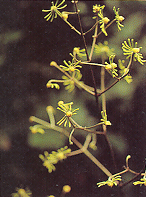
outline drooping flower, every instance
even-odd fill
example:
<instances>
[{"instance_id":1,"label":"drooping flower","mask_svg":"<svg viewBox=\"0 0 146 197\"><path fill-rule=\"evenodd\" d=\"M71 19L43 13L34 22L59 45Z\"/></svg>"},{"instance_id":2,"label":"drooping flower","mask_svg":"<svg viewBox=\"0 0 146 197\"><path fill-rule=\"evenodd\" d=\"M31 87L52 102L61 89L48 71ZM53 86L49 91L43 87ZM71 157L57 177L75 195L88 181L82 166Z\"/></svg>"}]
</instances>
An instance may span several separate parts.
<instances>
[{"instance_id":1,"label":"drooping flower","mask_svg":"<svg viewBox=\"0 0 146 197\"><path fill-rule=\"evenodd\" d=\"M127 41L124 41L122 44L122 49L124 53L122 53L128 57L126 57L127 59L130 58L134 53L134 61L138 61L139 63L143 65L146 60L143 60L143 56L140 52L140 49L143 47L137 47L137 42L134 43L134 39L131 39L131 41L128 37L128 44Z\"/></svg>"},{"instance_id":2,"label":"drooping flower","mask_svg":"<svg viewBox=\"0 0 146 197\"><path fill-rule=\"evenodd\" d=\"M122 29L120 28L125 26L120 23L124 20L124 17L119 15L119 13L120 9L118 7L117 11L114 5L113 10L115 14L115 17L118 28L118 30L122 31L120 30Z\"/></svg>"}]
</instances>

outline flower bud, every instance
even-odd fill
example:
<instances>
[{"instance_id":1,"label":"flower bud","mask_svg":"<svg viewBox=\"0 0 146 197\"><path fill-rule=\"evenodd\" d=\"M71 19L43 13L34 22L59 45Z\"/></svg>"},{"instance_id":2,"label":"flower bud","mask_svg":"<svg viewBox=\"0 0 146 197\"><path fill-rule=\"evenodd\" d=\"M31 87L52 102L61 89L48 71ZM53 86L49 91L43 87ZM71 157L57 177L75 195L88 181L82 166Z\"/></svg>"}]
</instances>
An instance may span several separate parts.
<instances>
[{"instance_id":1,"label":"flower bud","mask_svg":"<svg viewBox=\"0 0 146 197\"><path fill-rule=\"evenodd\" d=\"M50 64L50 66L56 66L58 64L54 61L53 60Z\"/></svg>"},{"instance_id":2,"label":"flower bud","mask_svg":"<svg viewBox=\"0 0 146 197\"><path fill-rule=\"evenodd\" d=\"M134 48L131 50L135 53L139 53L140 52L140 48Z\"/></svg>"},{"instance_id":3,"label":"flower bud","mask_svg":"<svg viewBox=\"0 0 146 197\"><path fill-rule=\"evenodd\" d=\"M123 16L119 16L118 20L121 22L125 19Z\"/></svg>"},{"instance_id":4,"label":"flower bud","mask_svg":"<svg viewBox=\"0 0 146 197\"><path fill-rule=\"evenodd\" d=\"M110 21L108 17L104 17L103 19L103 23L106 24Z\"/></svg>"},{"instance_id":5,"label":"flower bud","mask_svg":"<svg viewBox=\"0 0 146 197\"><path fill-rule=\"evenodd\" d=\"M63 20L67 20L68 18L68 14L66 12L62 12L62 18Z\"/></svg>"}]
</instances>

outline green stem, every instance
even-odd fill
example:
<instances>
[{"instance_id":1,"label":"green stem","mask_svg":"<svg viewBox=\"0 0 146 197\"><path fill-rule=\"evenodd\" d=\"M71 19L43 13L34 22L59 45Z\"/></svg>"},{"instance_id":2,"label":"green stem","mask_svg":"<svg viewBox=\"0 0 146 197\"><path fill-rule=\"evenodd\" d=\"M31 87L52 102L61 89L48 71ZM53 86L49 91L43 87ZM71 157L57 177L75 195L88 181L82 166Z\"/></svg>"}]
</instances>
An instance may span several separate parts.
<instances>
[{"instance_id":1,"label":"green stem","mask_svg":"<svg viewBox=\"0 0 146 197\"><path fill-rule=\"evenodd\" d=\"M34 116L31 116L30 119L31 123L32 121L40 124L47 127L48 129L52 129L56 131L60 131L59 132L64 134L65 136L69 137L69 135L70 135L68 131L64 129L57 126L53 126L49 123ZM109 177L113 175L112 174L95 158L88 150L84 150L84 154L94 163ZM76 144L78 148L82 149L83 147L83 145L77 140L72 135L72 141Z\"/></svg>"}]
</instances>

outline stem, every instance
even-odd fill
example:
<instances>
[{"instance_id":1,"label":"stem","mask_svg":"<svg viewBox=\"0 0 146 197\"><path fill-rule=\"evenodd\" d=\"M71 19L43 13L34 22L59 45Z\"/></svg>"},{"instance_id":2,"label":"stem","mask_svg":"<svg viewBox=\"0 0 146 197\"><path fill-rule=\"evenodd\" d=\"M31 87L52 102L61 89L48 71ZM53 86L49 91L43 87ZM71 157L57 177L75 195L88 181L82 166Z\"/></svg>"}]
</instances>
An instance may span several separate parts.
<instances>
[{"instance_id":1,"label":"stem","mask_svg":"<svg viewBox=\"0 0 146 197\"><path fill-rule=\"evenodd\" d=\"M64 134L65 136L69 137L69 135L70 135L68 131L64 129L57 126L53 126L49 123L34 116L31 116L30 119L31 123L32 121L40 124L48 128L48 129L52 129L56 131L60 131L59 132ZM88 150L84 150L84 152L83 153L93 162L109 177L113 175L97 160ZM72 140L76 145L78 148L82 149L83 147L83 146L76 138L72 136Z\"/></svg>"},{"instance_id":2,"label":"stem","mask_svg":"<svg viewBox=\"0 0 146 197\"><path fill-rule=\"evenodd\" d=\"M96 88L97 90L96 85L96 83L94 75L93 70L91 66L92 65L89 66L91 71L93 82L94 89L96 102L96 103L98 107L98 100L97 93ZM97 38L93 37L93 40L90 54L89 59L89 61L91 61L94 49L96 41L96 39ZM94 36L98 35L97 34L98 30L98 23L97 23L95 27L95 29ZM98 17L97 16L96 22L98 22Z\"/></svg>"},{"instance_id":3,"label":"stem","mask_svg":"<svg viewBox=\"0 0 146 197\"><path fill-rule=\"evenodd\" d=\"M74 1L75 8L77 13L80 27L81 31L81 36L82 36L85 48L86 55L87 57L87 61L89 61L89 55L88 54L86 41L84 35L82 26L80 17L79 12L77 7L77 3L78 2Z\"/></svg>"},{"instance_id":4,"label":"stem","mask_svg":"<svg viewBox=\"0 0 146 197\"><path fill-rule=\"evenodd\" d=\"M126 71L121 77L117 78L115 82L112 83L114 84L112 84L103 91L96 96L99 96L101 95L110 89L115 85L126 76L129 72L127 72L130 68L132 61L132 57L134 56L131 55L129 63L127 67Z\"/></svg>"},{"instance_id":5,"label":"stem","mask_svg":"<svg viewBox=\"0 0 146 197\"><path fill-rule=\"evenodd\" d=\"M70 117L69 116L69 120L72 125L75 129L80 129L86 131L90 133L101 134L103 134L103 132L99 132L90 130L87 128L92 128L92 126L90 127L83 127L81 126L75 121ZM104 123L98 123L96 126L103 124ZM94 124L93 128L95 126Z\"/></svg>"},{"instance_id":6,"label":"stem","mask_svg":"<svg viewBox=\"0 0 146 197\"><path fill-rule=\"evenodd\" d=\"M75 27L70 24L72 23L70 23L66 20L64 20L71 28L73 30L80 35L81 35L81 31L80 33Z\"/></svg>"},{"instance_id":7,"label":"stem","mask_svg":"<svg viewBox=\"0 0 146 197\"><path fill-rule=\"evenodd\" d=\"M103 132L109 147L112 159L115 169L117 169L117 168L116 164L113 150L107 135L107 126L103 124ZM101 91L103 92L105 89L105 68L103 67L101 67ZM106 98L105 94L102 94L102 111L106 111ZM104 64L104 58L102 58L102 64Z\"/></svg>"},{"instance_id":8,"label":"stem","mask_svg":"<svg viewBox=\"0 0 146 197\"><path fill-rule=\"evenodd\" d=\"M105 67L105 65L97 63L85 62L80 62L80 64L85 64L95 66Z\"/></svg>"},{"instance_id":9,"label":"stem","mask_svg":"<svg viewBox=\"0 0 146 197\"><path fill-rule=\"evenodd\" d=\"M114 23L116 20L117 19L113 19L105 28L105 31L109 26L113 25L111 24ZM104 32L100 31L97 35L96 38L100 37L98 36L100 35Z\"/></svg>"},{"instance_id":10,"label":"stem","mask_svg":"<svg viewBox=\"0 0 146 197\"><path fill-rule=\"evenodd\" d=\"M100 21L96 21L96 22L89 30L82 34L85 35L91 31L96 27L99 22Z\"/></svg>"}]
</instances>

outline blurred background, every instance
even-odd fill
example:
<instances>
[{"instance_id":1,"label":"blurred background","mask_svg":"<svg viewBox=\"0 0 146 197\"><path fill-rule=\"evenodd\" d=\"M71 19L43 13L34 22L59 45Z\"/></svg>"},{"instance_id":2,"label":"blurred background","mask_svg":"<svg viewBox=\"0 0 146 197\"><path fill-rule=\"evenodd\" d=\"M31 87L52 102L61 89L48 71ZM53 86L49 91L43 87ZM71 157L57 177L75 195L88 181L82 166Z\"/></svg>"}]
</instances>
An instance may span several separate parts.
<instances>
[{"instance_id":1,"label":"blurred background","mask_svg":"<svg viewBox=\"0 0 146 197\"><path fill-rule=\"evenodd\" d=\"M90 197L105 196L144 197L146 193L146 186L132 186L132 182L120 190L115 188L104 187L98 188L96 183L108 179L84 154L69 158L63 162L56 165L56 171L50 174L48 173L46 168L42 166L42 161L37 156L45 150L49 152L69 144L68 139L53 131L49 131L44 135L38 134L34 135L30 133L29 127L32 125L29 121L29 116L34 115L44 120L48 121L48 117L46 111L46 106L51 105L56 109L58 100L64 100L64 102L74 101L74 108L80 108L80 113L74 117L80 125L87 126L92 125L100 119L100 112L96 107L95 98L78 89L69 94L65 91L63 85L59 91L54 89L47 89L46 84L50 79L55 78L60 79L62 75L58 70L49 66L50 62L54 60L59 64L63 64L63 60L71 60L69 54L76 47L84 48L84 46L81 38L62 21L59 17L51 23L44 20L45 13L42 13L41 9L50 9L51 1L1 1L0 12L0 116L1 120L0 123L1 179L1 197L9 197L14 192L16 187L28 187L32 192L34 197L45 197L52 194L59 197L62 189L62 185L69 184L72 189L68 196L73 197ZM119 82L116 86L106 93L108 118L112 122L112 126L108 128L109 134L109 138L114 150L117 163L118 171L122 170L125 163L125 158L129 153L132 157L130 160L130 168L138 172L144 167L144 162L146 155L145 143L146 137L146 63L144 66L135 61L132 66L131 74L133 78L133 82L129 85L124 81ZM80 1L78 5L80 10L82 24L85 32L94 24L93 18L92 6L96 4L105 5L104 15L112 20L114 17L113 6L120 7L120 14L125 17L124 23L124 27L120 33L115 24L108 29L108 37L101 35L97 42L103 43L106 39L109 43L110 48L114 48L118 59L124 59L121 48L121 43L129 38L133 38L138 42L138 46L142 46L141 52L146 60L146 1ZM102 137L98 136L97 143L97 151L91 151L111 172L113 168L108 146ZM92 85L92 80L90 71L87 67L82 69L83 78L81 79L88 85ZM69 21L79 29L78 22L76 16L70 16ZM97 80L97 84L100 88L99 72L99 68L93 68ZM75 137L83 143L85 138L85 134L75 133ZM74 11L74 6L70 1L66 1L68 5L67 10ZM92 40L93 31L86 38L89 47ZM56 110L55 116L57 121L61 118L62 114ZM123 180L130 180L131 174L125 174ZM102 63L98 57L94 56L94 62ZM113 82L107 76L107 84ZM70 149L74 150L77 148L73 145Z\"/></svg>"}]
</instances>

